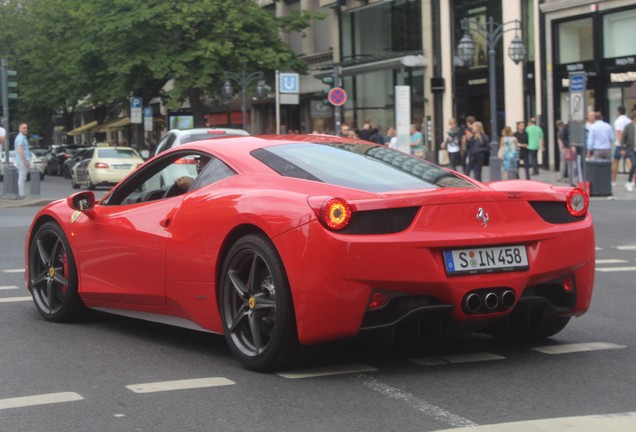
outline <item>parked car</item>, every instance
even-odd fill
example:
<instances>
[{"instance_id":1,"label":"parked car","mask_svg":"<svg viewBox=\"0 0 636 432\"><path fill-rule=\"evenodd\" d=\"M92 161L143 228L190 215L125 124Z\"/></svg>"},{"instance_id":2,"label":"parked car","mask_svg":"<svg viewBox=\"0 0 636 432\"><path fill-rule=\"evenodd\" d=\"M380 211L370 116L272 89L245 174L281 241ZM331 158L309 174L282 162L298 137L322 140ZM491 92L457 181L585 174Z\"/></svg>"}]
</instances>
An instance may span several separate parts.
<instances>
[{"instance_id":1,"label":"parked car","mask_svg":"<svg viewBox=\"0 0 636 432\"><path fill-rule=\"evenodd\" d=\"M153 155L157 155L171 148L184 144L195 141L232 136L246 136L250 134L246 131L241 129L225 128L198 128L194 129L183 129L185 130L174 129L170 130L160 141Z\"/></svg>"},{"instance_id":2,"label":"parked car","mask_svg":"<svg viewBox=\"0 0 636 432\"><path fill-rule=\"evenodd\" d=\"M93 191L82 191L44 207L35 217L27 235L25 282L43 319L58 322L82 318L86 307L225 335L230 350L245 367L256 370L285 369L303 345L357 336L418 338L461 331L480 332L507 340L542 339L560 332L573 316L583 315L590 307L595 273L595 239L588 197L583 189L524 181L503 181L483 184L468 177L382 145L335 136L238 137L189 143L157 155L113 188L97 203ZM198 173L186 188L179 181L157 189L155 179L166 169L183 160L198 160Z\"/></svg>"},{"instance_id":3,"label":"parked car","mask_svg":"<svg viewBox=\"0 0 636 432\"><path fill-rule=\"evenodd\" d=\"M31 156L31 168L37 169L40 173L40 180L44 180L45 176L45 172L46 166L40 157L36 154L32 153ZM0 180L4 179L5 152L2 150L2 155L0 161ZM16 156L15 149L10 151L9 161L12 166L17 167L15 160ZM30 180L31 174L29 169L27 176L27 180Z\"/></svg>"},{"instance_id":4,"label":"parked car","mask_svg":"<svg viewBox=\"0 0 636 432\"><path fill-rule=\"evenodd\" d=\"M92 147L80 147L78 148L69 148L70 157L65 160L62 166L62 176L67 179L71 178L72 169L76 163L82 160L88 154L88 150L92 150Z\"/></svg>"},{"instance_id":5,"label":"parked car","mask_svg":"<svg viewBox=\"0 0 636 432\"><path fill-rule=\"evenodd\" d=\"M79 166L81 161L91 156L94 149L92 146L87 148L83 148L76 153L73 157L72 163L69 163L70 159L65 162L65 167L67 164L72 167L70 169L71 173L70 175L72 187L74 189L79 189L80 185L77 181L77 170Z\"/></svg>"},{"instance_id":6,"label":"parked car","mask_svg":"<svg viewBox=\"0 0 636 432\"><path fill-rule=\"evenodd\" d=\"M65 145L53 145L48 155L48 161L46 169L47 174L52 175L62 175L62 169L64 161L68 159L71 156L67 146Z\"/></svg>"},{"instance_id":7,"label":"parked car","mask_svg":"<svg viewBox=\"0 0 636 432\"><path fill-rule=\"evenodd\" d=\"M75 172L75 182L80 185L92 189L99 185L113 185L118 183L129 174L145 162L135 150L129 147L118 147L100 146L92 148L79 163Z\"/></svg>"}]
</instances>

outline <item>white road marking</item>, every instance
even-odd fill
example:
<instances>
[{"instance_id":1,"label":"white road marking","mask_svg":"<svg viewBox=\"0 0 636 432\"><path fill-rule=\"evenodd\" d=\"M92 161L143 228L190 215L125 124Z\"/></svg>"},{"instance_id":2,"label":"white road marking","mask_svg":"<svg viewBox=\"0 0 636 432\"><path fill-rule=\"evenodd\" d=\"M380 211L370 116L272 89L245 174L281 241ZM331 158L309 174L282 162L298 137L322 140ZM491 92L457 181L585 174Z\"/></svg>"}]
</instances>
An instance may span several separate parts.
<instances>
[{"instance_id":1,"label":"white road marking","mask_svg":"<svg viewBox=\"0 0 636 432\"><path fill-rule=\"evenodd\" d=\"M619 272L632 271L636 271L636 266L628 266L624 267L614 267L600 268L596 268L597 271L604 272Z\"/></svg>"},{"instance_id":2,"label":"white road marking","mask_svg":"<svg viewBox=\"0 0 636 432\"><path fill-rule=\"evenodd\" d=\"M16 286L10 285L6 285L8 286L0 286L0 290L7 290L18 289L18 287Z\"/></svg>"},{"instance_id":3,"label":"white road marking","mask_svg":"<svg viewBox=\"0 0 636 432\"><path fill-rule=\"evenodd\" d=\"M236 383L228 379L220 377L211 377L209 378L191 379L171 381L148 383L129 385L125 387L136 393L149 393L167 391L203 388L222 386L233 385Z\"/></svg>"},{"instance_id":4,"label":"white road marking","mask_svg":"<svg viewBox=\"0 0 636 432\"><path fill-rule=\"evenodd\" d=\"M615 264L628 262L627 260L617 259L598 259L594 262L597 264Z\"/></svg>"},{"instance_id":5,"label":"white road marking","mask_svg":"<svg viewBox=\"0 0 636 432\"><path fill-rule=\"evenodd\" d=\"M350 374L356 374L368 372L377 372L376 368L370 366L359 364L353 364L349 365L338 365L300 370L283 371L275 373L283 378L290 379L299 379Z\"/></svg>"},{"instance_id":6,"label":"white road marking","mask_svg":"<svg viewBox=\"0 0 636 432\"><path fill-rule=\"evenodd\" d=\"M413 359L409 360L422 366L437 366L451 364L456 364L485 361L500 360L506 359L504 357L489 353L472 353L468 354L448 355L445 356L432 357Z\"/></svg>"},{"instance_id":7,"label":"white road marking","mask_svg":"<svg viewBox=\"0 0 636 432\"><path fill-rule=\"evenodd\" d=\"M21 269L7 269L3 270L2 269L3 273L22 273L26 270L23 268Z\"/></svg>"},{"instance_id":8,"label":"white road marking","mask_svg":"<svg viewBox=\"0 0 636 432\"><path fill-rule=\"evenodd\" d=\"M595 250L599 251L602 250L603 250L603 249L599 247L595 247Z\"/></svg>"},{"instance_id":9,"label":"white road marking","mask_svg":"<svg viewBox=\"0 0 636 432\"><path fill-rule=\"evenodd\" d=\"M627 251L632 250L636 250L636 245L627 245L623 246L617 246L617 249L620 250Z\"/></svg>"},{"instance_id":10,"label":"white road marking","mask_svg":"<svg viewBox=\"0 0 636 432\"><path fill-rule=\"evenodd\" d=\"M531 348L532 350L546 354L562 354L593 351L600 350L619 349L626 348L626 346L611 343L597 342L592 343L569 344L538 347Z\"/></svg>"},{"instance_id":11,"label":"white road marking","mask_svg":"<svg viewBox=\"0 0 636 432\"><path fill-rule=\"evenodd\" d=\"M446 423L455 428L460 427L472 427L477 426L477 424L463 417L454 414L440 407L436 406L409 393L383 383L367 375L358 375L355 378L361 381L364 386L389 398L397 400L404 403L408 406L436 419L441 422Z\"/></svg>"},{"instance_id":12,"label":"white road marking","mask_svg":"<svg viewBox=\"0 0 636 432\"><path fill-rule=\"evenodd\" d=\"M79 394L72 392L63 392L61 393L55 393L13 398L5 399L0 399L0 410L3 409L23 407L33 406L76 401L85 399Z\"/></svg>"},{"instance_id":13,"label":"white road marking","mask_svg":"<svg viewBox=\"0 0 636 432\"><path fill-rule=\"evenodd\" d=\"M455 428L435 431L438 432L508 432L512 431L535 432L597 432L601 431L624 432L633 432L636 428L636 412L628 412L626 413L570 417L514 422L463 428L459 429Z\"/></svg>"},{"instance_id":14,"label":"white road marking","mask_svg":"<svg viewBox=\"0 0 636 432\"><path fill-rule=\"evenodd\" d=\"M20 302L25 301L31 301L33 297L29 296L25 296L23 297L14 297L0 298L0 303Z\"/></svg>"}]
</instances>

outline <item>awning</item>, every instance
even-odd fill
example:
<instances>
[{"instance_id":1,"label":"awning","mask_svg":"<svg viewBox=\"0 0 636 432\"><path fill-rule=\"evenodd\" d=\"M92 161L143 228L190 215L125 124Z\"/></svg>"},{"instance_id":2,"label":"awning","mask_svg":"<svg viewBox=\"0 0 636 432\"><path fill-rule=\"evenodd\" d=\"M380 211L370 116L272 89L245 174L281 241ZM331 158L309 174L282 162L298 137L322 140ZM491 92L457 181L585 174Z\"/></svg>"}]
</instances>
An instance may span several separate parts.
<instances>
[{"instance_id":1,"label":"awning","mask_svg":"<svg viewBox=\"0 0 636 432\"><path fill-rule=\"evenodd\" d=\"M419 52L404 52L402 53L378 54L375 55L363 56L353 59L346 60L339 63L341 67L341 78L366 73L387 70L418 67L428 67L427 59ZM321 78L332 75L335 64L331 64L321 68L321 72L314 74L315 78L321 79Z\"/></svg>"},{"instance_id":2,"label":"awning","mask_svg":"<svg viewBox=\"0 0 636 432\"><path fill-rule=\"evenodd\" d=\"M99 126L95 131L97 133L103 132L107 132L121 129L130 124L130 117L124 117L108 121Z\"/></svg>"},{"instance_id":3,"label":"awning","mask_svg":"<svg viewBox=\"0 0 636 432\"><path fill-rule=\"evenodd\" d=\"M98 125L98 121L92 121L81 126L68 132L67 135L74 136L82 134L94 128Z\"/></svg>"}]
</instances>

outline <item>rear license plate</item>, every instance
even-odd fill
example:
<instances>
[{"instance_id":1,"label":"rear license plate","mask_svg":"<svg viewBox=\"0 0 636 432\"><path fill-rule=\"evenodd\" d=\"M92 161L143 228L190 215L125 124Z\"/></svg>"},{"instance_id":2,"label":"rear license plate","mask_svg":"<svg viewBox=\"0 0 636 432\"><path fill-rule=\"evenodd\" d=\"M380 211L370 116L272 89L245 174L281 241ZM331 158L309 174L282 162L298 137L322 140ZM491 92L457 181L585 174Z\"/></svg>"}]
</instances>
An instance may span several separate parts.
<instances>
[{"instance_id":1,"label":"rear license plate","mask_svg":"<svg viewBox=\"0 0 636 432\"><path fill-rule=\"evenodd\" d=\"M519 245L507 246L480 248L449 250L445 250L443 253L447 275L469 274L503 272L528 269L529 267L525 245Z\"/></svg>"},{"instance_id":2,"label":"rear license plate","mask_svg":"<svg viewBox=\"0 0 636 432\"><path fill-rule=\"evenodd\" d=\"M112 166L114 167L112 168L117 169L130 169L131 167L131 165L129 164L116 164Z\"/></svg>"}]
</instances>

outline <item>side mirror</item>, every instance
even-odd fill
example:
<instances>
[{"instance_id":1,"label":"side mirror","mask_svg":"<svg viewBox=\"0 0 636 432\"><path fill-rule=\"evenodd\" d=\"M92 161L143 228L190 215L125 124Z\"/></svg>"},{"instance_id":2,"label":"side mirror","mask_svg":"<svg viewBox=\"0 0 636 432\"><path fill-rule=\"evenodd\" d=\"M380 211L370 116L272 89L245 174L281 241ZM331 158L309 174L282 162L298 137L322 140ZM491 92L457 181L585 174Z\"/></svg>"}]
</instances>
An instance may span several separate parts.
<instances>
[{"instance_id":1,"label":"side mirror","mask_svg":"<svg viewBox=\"0 0 636 432\"><path fill-rule=\"evenodd\" d=\"M94 193L91 191L82 191L67 197L67 203L69 207L75 210L86 214L88 217L93 218L95 213L94 211L95 203L96 202Z\"/></svg>"}]
</instances>

